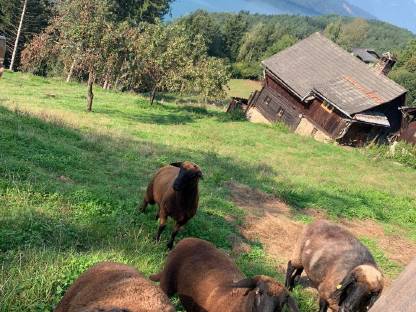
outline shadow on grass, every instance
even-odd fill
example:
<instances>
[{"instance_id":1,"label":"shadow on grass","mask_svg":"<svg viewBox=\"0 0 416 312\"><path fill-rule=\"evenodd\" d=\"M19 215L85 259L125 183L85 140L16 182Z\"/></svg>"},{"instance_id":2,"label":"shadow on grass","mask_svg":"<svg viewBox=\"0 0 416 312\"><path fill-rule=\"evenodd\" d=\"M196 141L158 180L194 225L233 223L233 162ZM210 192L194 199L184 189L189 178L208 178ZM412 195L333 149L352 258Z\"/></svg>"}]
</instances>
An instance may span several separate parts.
<instances>
[{"instance_id":1,"label":"shadow on grass","mask_svg":"<svg viewBox=\"0 0 416 312\"><path fill-rule=\"evenodd\" d=\"M251 180L258 184L271 182L256 177L257 167L246 164L240 164L231 158L219 157L216 153L178 149L137 140L119 139L80 132L61 123L46 122L21 112L14 112L0 107L0 150L3 151L0 158L0 190L3 194L3 199L8 201L8 211L0 220L8 232L0 238L2 249L12 250L28 246L62 248L89 249L107 242L115 242L111 239L117 231L125 232L126 240L131 239L128 229L132 227L142 227L145 238L152 238L156 229L154 213L143 215L136 212L136 205L140 201L149 180L156 169L169 162L188 159L197 162L203 167L207 180L201 184L201 207L196 218L189 223L179 237L196 236L212 241L218 246L229 248L228 236L237 229L223 218L231 214L242 214L228 201L228 190L222 186L223 182L232 179L243 181ZM169 111L179 114L179 109L169 107ZM16 213L22 206L26 207L24 213ZM26 194L24 203L21 203L22 193ZM207 112L196 110L197 114L204 114Z\"/></svg>"},{"instance_id":2,"label":"shadow on grass","mask_svg":"<svg viewBox=\"0 0 416 312\"><path fill-rule=\"evenodd\" d=\"M238 233L237 223L228 221L227 215L242 219L244 213L232 204L225 182L232 180L266 191L277 194L301 211L309 206L322 208L341 214L352 214L349 210L359 199L363 205L373 207L379 201L363 194L337 193L332 190L323 191L318 188L293 186L285 180L278 182L274 179L279 175L271 166L239 161L230 157L224 157L212 152L203 152L190 149L176 148L137 139L115 138L70 128L60 121L48 122L18 111L11 111L0 106L0 200L5 207L0 218L0 250L17 253L27 248L42 250L47 248L58 254L67 249L78 251L115 250L131 261L136 258L135 252L161 262L166 254L165 244L168 238L168 231L164 232L163 243L157 246L152 242L157 226L153 213L139 214L136 210L137 203L141 200L148 182L156 169L170 162L187 159L198 163L202 168L206 178L201 184L201 195L200 208L196 217L187 224L178 239L191 236L209 240L219 247L230 250L231 244L229 237ZM132 115L117 110L107 109L105 113L142 122L156 123L160 114L167 115L166 124L184 119L191 123L197 118L221 116L225 114L193 108L164 106L160 109L150 110L148 116ZM262 245L251 242L253 252L241 258L238 263L247 274L271 274L274 268L266 262ZM8 288L9 299L16 295L13 286ZM17 263L3 263L6 270ZM386 218L382 213L375 218Z\"/></svg>"},{"instance_id":3,"label":"shadow on grass","mask_svg":"<svg viewBox=\"0 0 416 312\"><path fill-rule=\"evenodd\" d=\"M125 111L121 108L113 107L97 107L94 111L113 117L119 118L127 121L151 124L169 125L184 124L192 123L202 118L211 117L224 118L224 113L218 112L210 111L203 107L188 105L174 105L170 104L168 105L160 103L155 103L151 105L140 100L137 105L140 105L140 111L134 112L134 110Z\"/></svg>"}]
</instances>

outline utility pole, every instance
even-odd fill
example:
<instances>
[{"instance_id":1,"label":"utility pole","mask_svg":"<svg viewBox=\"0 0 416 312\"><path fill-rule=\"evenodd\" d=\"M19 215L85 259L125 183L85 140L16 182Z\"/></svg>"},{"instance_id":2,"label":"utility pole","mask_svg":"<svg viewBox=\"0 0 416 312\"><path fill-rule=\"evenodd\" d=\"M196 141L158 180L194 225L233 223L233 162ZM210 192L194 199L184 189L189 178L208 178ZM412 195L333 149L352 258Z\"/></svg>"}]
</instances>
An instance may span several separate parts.
<instances>
[{"instance_id":1,"label":"utility pole","mask_svg":"<svg viewBox=\"0 0 416 312\"><path fill-rule=\"evenodd\" d=\"M26 12L27 4L28 0L25 0L24 3L21 15L21 17L18 30L16 37L15 43L11 60L9 68L11 70L13 70L13 67L15 59L17 53L18 45L22 28L23 24L24 17Z\"/></svg>"}]
</instances>

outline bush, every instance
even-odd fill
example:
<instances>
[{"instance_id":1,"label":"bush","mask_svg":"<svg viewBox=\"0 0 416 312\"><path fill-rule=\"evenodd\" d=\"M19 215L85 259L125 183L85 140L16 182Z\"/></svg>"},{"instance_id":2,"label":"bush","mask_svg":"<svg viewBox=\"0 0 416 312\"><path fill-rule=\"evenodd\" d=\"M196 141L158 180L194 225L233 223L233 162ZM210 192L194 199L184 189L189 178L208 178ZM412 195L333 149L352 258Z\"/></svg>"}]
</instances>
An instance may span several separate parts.
<instances>
[{"instance_id":1,"label":"bush","mask_svg":"<svg viewBox=\"0 0 416 312\"><path fill-rule=\"evenodd\" d=\"M416 146L408 144L404 142L399 142L391 146L387 145L371 146L368 149L369 156L376 159L388 159L396 161L406 166L416 169Z\"/></svg>"},{"instance_id":2,"label":"bush","mask_svg":"<svg viewBox=\"0 0 416 312\"><path fill-rule=\"evenodd\" d=\"M240 62L232 65L232 78L239 79L244 79L257 80L261 78L262 74L262 69L259 63L250 63Z\"/></svg>"}]
</instances>

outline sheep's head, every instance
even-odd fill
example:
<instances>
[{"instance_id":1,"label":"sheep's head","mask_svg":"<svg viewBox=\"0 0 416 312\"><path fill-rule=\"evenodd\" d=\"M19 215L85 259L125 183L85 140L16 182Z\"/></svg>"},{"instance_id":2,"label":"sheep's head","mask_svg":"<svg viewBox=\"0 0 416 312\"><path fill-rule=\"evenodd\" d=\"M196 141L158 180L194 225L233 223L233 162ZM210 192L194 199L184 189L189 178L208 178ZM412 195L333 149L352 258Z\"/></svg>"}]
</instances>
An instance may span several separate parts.
<instances>
[{"instance_id":1,"label":"sheep's head","mask_svg":"<svg viewBox=\"0 0 416 312\"><path fill-rule=\"evenodd\" d=\"M254 297L254 303L253 311L274 312L281 312L286 304L291 312L299 312L299 310L296 303L289 293L287 289L282 285L271 278L266 276L257 276L255 277L242 280L232 285L233 288L246 288L247 290L246 295L252 294Z\"/></svg>"},{"instance_id":2,"label":"sheep's head","mask_svg":"<svg viewBox=\"0 0 416 312\"><path fill-rule=\"evenodd\" d=\"M180 170L177 177L174 182L173 187L175 191L180 191L187 187L187 186L196 184L199 180L203 178L203 175L201 170L199 166L194 163L188 161L184 161L186 162L172 163L171 166L172 166L180 168Z\"/></svg>"},{"instance_id":3,"label":"sheep's head","mask_svg":"<svg viewBox=\"0 0 416 312\"><path fill-rule=\"evenodd\" d=\"M373 305L379 297L383 289L384 283L384 278L380 271L372 265L360 265L353 270L346 276L341 284L337 288L336 295L339 299L339 312L349 312L353 311L362 312L368 311Z\"/></svg>"}]
</instances>

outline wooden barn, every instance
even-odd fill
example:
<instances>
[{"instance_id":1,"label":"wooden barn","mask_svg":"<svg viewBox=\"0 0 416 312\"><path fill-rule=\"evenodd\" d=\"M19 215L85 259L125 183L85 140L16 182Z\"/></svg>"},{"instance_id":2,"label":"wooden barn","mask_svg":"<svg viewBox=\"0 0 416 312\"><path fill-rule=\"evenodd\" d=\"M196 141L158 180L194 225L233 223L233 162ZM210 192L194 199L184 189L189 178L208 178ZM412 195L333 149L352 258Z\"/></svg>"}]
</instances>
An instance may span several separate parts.
<instances>
[{"instance_id":1,"label":"wooden barn","mask_svg":"<svg viewBox=\"0 0 416 312\"><path fill-rule=\"evenodd\" d=\"M342 144L358 146L370 141L385 138L388 134L398 131L401 127L402 114L398 108L404 106L407 91L402 87L384 75L391 66L391 60L386 57L382 57L379 62L372 68L319 33L315 33L304 40L262 62L265 73L265 79L263 89L253 94L249 99L247 115L251 121L269 123L283 121L296 132L303 135L310 135L321 141L336 141Z\"/></svg>"}]
</instances>

